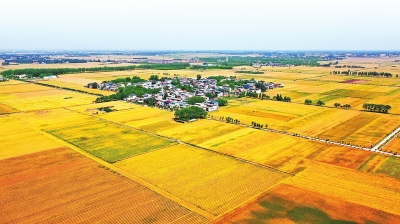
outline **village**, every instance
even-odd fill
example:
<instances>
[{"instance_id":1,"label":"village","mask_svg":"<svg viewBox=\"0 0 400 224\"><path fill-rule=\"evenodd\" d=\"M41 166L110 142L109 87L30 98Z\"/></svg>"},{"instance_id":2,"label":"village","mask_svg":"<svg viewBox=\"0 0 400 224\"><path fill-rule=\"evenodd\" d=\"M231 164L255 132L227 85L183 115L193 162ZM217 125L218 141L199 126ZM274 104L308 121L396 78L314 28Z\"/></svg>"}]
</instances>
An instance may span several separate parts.
<instances>
[{"instance_id":1,"label":"village","mask_svg":"<svg viewBox=\"0 0 400 224\"><path fill-rule=\"evenodd\" d=\"M239 79L234 77L225 77L221 76L215 77L202 78L199 74L196 78L177 77L175 78L166 78L151 80L136 83L128 82L120 82L116 83L111 81L100 83L92 83L88 84L87 88L96 88L102 90L117 92L122 88L133 87L142 87L152 93L137 94L132 93L121 100L141 104L150 104L152 106L169 109L176 109L185 108L191 106L196 106L201 108L208 112L216 111L221 103L221 99L227 97L237 97L246 96L248 93L260 95L268 89L283 88L285 84L260 81ZM198 100L193 101L194 98Z\"/></svg>"}]
</instances>

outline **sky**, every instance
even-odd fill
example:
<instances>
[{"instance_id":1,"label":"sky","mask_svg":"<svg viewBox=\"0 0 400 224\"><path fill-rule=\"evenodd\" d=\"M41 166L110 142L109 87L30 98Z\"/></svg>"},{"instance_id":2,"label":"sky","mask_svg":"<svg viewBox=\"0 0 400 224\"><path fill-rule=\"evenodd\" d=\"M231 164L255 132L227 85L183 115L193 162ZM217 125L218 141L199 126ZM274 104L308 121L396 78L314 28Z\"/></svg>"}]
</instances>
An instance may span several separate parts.
<instances>
[{"instance_id":1,"label":"sky","mask_svg":"<svg viewBox=\"0 0 400 224\"><path fill-rule=\"evenodd\" d=\"M400 1L396 0L267 0L147 0L34 0L11 0L0 3L0 50L400 50Z\"/></svg>"}]
</instances>

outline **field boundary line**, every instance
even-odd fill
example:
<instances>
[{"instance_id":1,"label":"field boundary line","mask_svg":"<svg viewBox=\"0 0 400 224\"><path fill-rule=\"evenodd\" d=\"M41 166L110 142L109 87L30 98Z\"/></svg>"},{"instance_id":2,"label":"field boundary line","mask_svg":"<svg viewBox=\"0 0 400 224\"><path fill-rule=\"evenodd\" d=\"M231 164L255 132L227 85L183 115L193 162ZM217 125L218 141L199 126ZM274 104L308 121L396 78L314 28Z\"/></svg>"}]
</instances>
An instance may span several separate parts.
<instances>
[{"instance_id":1,"label":"field boundary line","mask_svg":"<svg viewBox=\"0 0 400 224\"><path fill-rule=\"evenodd\" d=\"M27 126L44 135L51 138L62 142L66 146L78 153L113 171L133 181L154 192L172 201L177 203L183 207L210 220L210 221L215 220L216 216L178 197L139 178L134 175L127 172L101 159L70 143L60 138L38 128L32 126L22 121L21 119L14 117L15 118Z\"/></svg>"},{"instance_id":2,"label":"field boundary line","mask_svg":"<svg viewBox=\"0 0 400 224\"><path fill-rule=\"evenodd\" d=\"M242 162L247 163L254 165L277 172L284 173L289 175L294 176L295 174L290 173L265 165L234 156L223 153L210 149L199 146L177 139L175 139L171 137L165 136L149 131L135 127L124 124L123 124L116 122L100 117L92 115L89 115L81 112L70 110L72 109L65 108L64 109L72 111L78 113L84 114L84 115L99 119L104 121L110 123L128 128L137 130L145 133L151 135L163 138L172 141L179 143L177 144L182 144L197 148L202 150L206 150L213 153L217 154L237 160Z\"/></svg>"},{"instance_id":3,"label":"field boundary line","mask_svg":"<svg viewBox=\"0 0 400 224\"><path fill-rule=\"evenodd\" d=\"M252 126L246 124L238 123L237 124L233 123L229 123L227 124L237 125L249 128L257 129L257 130L270 132L300 138L306 139L306 140L319 142L327 144L351 148L362 150L369 151L382 154L391 156L400 157L400 155L395 155L392 153L385 152L377 150L379 148L373 149L377 146L375 145L374 147L370 148L366 148L358 146L351 145L334 142L321 139L309 136L303 135L297 134L299 135L295 135L295 133L291 133L284 131L277 130L268 128L256 128ZM210 118L209 120L226 123L225 121L216 119L212 119ZM399 132L398 134L400 134L400 128L399 126L399 128L394 131L398 130ZM379 142L383 142L387 137L384 139Z\"/></svg>"}]
</instances>

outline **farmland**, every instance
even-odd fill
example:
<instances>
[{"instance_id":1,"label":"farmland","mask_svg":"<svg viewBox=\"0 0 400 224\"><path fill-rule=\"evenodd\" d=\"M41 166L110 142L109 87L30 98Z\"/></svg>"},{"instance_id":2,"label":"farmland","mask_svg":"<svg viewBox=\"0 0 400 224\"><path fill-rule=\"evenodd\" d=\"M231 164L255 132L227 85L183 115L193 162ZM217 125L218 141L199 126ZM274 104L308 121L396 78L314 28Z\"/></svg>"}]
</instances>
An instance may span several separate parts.
<instances>
[{"instance_id":1,"label":"farmland","mask_svg":"<svg viewBox=\"0 0 400 224\"><path fill-rule=\"evenodd\" d=\"M122 222L133 223L151 223L155 222L164 223L184 223L188 221L192 223L206 223L207 219L190 211L185 208L130 180L115 173L68 148L60 148L46 151L0 161L0 190L2 208L0 212L2 222L13 223L27 222L32 223L44 222L49 223L69 223L84 222L91 223L95 222L114 223Z\"/></svg>"},{"instance_id":2,"label":"farmland","mask_svg":"<svg viewBox=\"0 0 400 224\"><path fill-rule=\"evenodd\" d=\"M50 149L57 148L63 145L47 137L24 124L16 118L8 117L0 117L0 129L2 133L0 136L0 159L10 158Z\"/></svg>"},{"instance_id":3,"label":"farmland","mask_svg":"<svg viewBox=\"0 0 400 224\"><path fill-rule=\"evenodd\" d=\"M149 69L126 71L85 73L60 75L57 79L34 81L108 96L114 92L84 88L88 83L108 81L118 78L138 76L146 80L152 75L163 77L229 76L282 83L285 87L266 90L265 94L271 97L281 94L292 98L291 103L245 97L228 96L228 105L210 113L207 118L184 123L174 121L174 111L121 101L94 103L97 96L14 80L0 82L0 198L2 223L74 223L78 222L93 223L342 223L396 223L400 218L399 199L400 158L351 146L353 145L370 148L400 126L400 82L398 78L367 77L336 75L330 74L334 68L301 66L291 67L264 66L256 68L249 66L239 66L232 69L205 69L159 70ZM362 71L390 72L396 75L399 70L389 60L344 59L338 64L363 65ZM393 107L388 114L363 111L363 103L389 104ZM398 136L383 146L382 151L400 153ZM335 103L352 105L349 109L335 108ZM261 71L265 74L236 73L236 71ZM227 117L240 120L236 123L227 123ZM254 122L261 124L263 128L251 127ZM322 100L326 105L316 106L317 100ZM30 67L30 65L12 65L16 68ZM304 104L306 99L312 99L311 105ZM43 69L46 65L32 65ZM100 63L84 65L92 67ZM63 65L48 65L55 68Z\"/></svg>"},{"instance_id":4,"label":"farmland","mask_svg":"<svg viewBox=\"0 0 400 224\"><path fill-rule=\"evenodd\" d=\"M400 125L400 120L397 115L369 113L352 110L347 110L312 106L299 104L270 101L252 100L247 103L222 109L212 114L214 118L225 117L231 117L249 125L254 121L261 124L268 124L268 128L309 136L349 143L356 145L367 146L369 147L385 137L385 134L394 130Z\"/></svg>"},{"instance_id":5,"label":"farmland","mask_svg":"<svg viewBox=\"0 0 400 224\"><path fill-rule=\"evenodd\" d=\"M106 161L111 163L154 150L170 145L172 142L168 140L154 136L146 134L142 132L110 123L99 121L94 119L91 121L67 126L59 127L56 129L48 129L47 132L76 146Z\"/></svg>"},{"instance_id":6,"label":"farmland","mask_svg":"<svg viewBox=\"0 0 400 224\"><path fill-rule=\"evenodd\" d=\"M237 161L227 157L190 147L178 145L152 152L144 155L119 162L116 166L177 196L196 205L205 210L217 216L223 214L228 211L245 202L250 198L256 196L289 176L289 175Z\"/></svg>"}]
</instances>

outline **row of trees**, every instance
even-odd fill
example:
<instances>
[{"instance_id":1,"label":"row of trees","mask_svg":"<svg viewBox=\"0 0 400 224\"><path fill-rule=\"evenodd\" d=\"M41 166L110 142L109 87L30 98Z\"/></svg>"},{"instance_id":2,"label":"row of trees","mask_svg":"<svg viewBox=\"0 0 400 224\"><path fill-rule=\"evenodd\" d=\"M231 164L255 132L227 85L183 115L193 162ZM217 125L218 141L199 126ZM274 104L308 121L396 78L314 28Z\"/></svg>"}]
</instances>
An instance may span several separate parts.
<instances>
[{"instance_id":1,"label":"row of trees","mask_svg":"<svg viewBox=\"0 0 400 224\"><path fill-rule=\"evenodd\" d=\"M316 104L318 106L322 106L326 104L322 101L320 100L318 100ZM306 99L305 102L305 104L310 105L312 104L312 100L308 99Z\"/></svg>"},{"instance_id":2,"label":"row of trees","mask_svg":"<svg viewBox=\"0 0 400 224\"><path fill-rule=\"evenodd\" d=\"M263 128L265 126L263 125L262 125L256 122L252 121L252 123L251 123L253 127L259 128ZM268 128L268 124L267 125L266 123L265 128Z\"/></svg>"},{"instance_id":3,"label":"row of trees","mask_svg":"<svg viewBox=\"0 0 400 224\"><path fill-rule=\"evenodd\" d=\"M285 97L287 96L282 97L282 94L278 94L272 98L274 99L272 100L287 102L291 102L291 98L289 97Z\"/></svg>"},{"instance_id":4,"label":"row of trees","mask_svg":"<svg viewBox=\"0 0 400 224\"><path fill-rule=\"evenodd\" d=\"M380 72L380 73L375 71L373 72L361 72L353 71L347 70L349 71L333 71L333 74L338 75L344 75L361 76L365 76L382 77L391 77L394 76L390 73L384 72ZM398 77L397 75L396 77Z\"/></svg>"},{"instance_id":5,"label":"row of trees","mask_svg":"<svg viewBox=\"0 0 400 224\"><path fill-rule=\"evenodd\" d=\"M30 68L24 69L9 70L1 72L0 74L6 77L12 77L15 75L19 75L26 74L28 77L33 78L40 77L41 74L46 74L57 75L77 73L94 72L122 71L132 70L139 69L146 69L169 70L176 70L185 69L191 65L188 63L175 63L171 64L153 64L135 65L129 66L113 67L109 67L103 66L105 67L83 68L56 68L34 69Z\"/></svg>"},{"instance_id":6,"label":"row of trees","mask_svg":"<svg viewBox=\"0 0 400 224\"><path fill-rule=\"evenodd\" d=\"M371 104L365 103L364 105L363 103L363 108L369 111L373 112L384 113L388 113L391 108L391 106L390 105L376 104Z\"/></svg>"},{"instance_id":7,"label":"row of trees","mask_svg":"<svg viewBox=\"0 0 400 224\"><path fill-rule=\"evenodd\" d=\"M349 109L352 107L348 104L341 105L340 103L336 103L334 104L335 108L340 108L338 107L345 109Z\"/></svg>"},{"instance_id":8,"label":"row of trees","mask_svg":"<svg viewBox=\"0 0 400 224\"><path fill-rule=\"evenodd\" d=\"M240 122L240 120L231 118L232 117L226 117L226 122L228 123L232 123L239 124Z\"/></svg>"}]
</instances>

